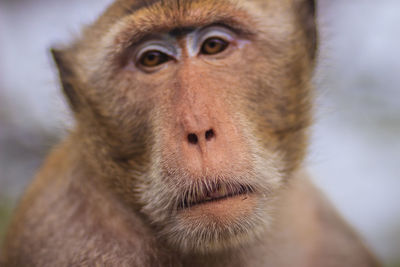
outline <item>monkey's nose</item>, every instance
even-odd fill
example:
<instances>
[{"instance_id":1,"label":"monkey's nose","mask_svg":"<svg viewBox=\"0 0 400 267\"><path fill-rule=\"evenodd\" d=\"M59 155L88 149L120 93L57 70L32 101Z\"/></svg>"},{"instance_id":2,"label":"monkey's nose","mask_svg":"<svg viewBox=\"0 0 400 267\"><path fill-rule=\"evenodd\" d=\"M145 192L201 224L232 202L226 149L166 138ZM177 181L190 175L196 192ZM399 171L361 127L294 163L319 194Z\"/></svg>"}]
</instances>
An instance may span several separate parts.
<instances>
[{"instance_id":1,"label":"monkey's nose","mask_svg":"<svg viewBox=\"0 0 400 267\"><path fill-rule=\"evenodd\" d=\"M213 129L211 127L209 130L200 132L198 133L190 133L187 135L187 139L190 144L196 145L203 140L207 141L211 141L214 137L215 139L215 133Z\"/></svg>"}]
</instances>

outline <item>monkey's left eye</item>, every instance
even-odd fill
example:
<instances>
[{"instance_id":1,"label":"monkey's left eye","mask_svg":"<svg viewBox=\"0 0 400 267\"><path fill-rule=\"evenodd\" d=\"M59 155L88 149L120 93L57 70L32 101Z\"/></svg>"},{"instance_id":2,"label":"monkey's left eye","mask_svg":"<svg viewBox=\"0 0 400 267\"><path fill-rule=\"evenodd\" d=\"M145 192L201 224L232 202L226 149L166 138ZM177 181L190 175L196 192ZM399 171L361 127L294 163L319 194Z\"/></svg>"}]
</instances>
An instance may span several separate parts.
<instances>
[{"instance_id":1,"label":"monkey's left eye","mask_svg":"<svg viewBox=\"0 0 400 267\"><path fill-rule=\"evenodd\" d=\"M221 38L217 37L212 37L207 39L206 39L202 45L201 49L201 53L207 55L212 55L217 54L223 51L228 47L229 43Z\"/></svg>"},{"instance_id":2,"label":"monkey's left eye","mask_svg":"<svg viewBox=\"0 0 400 267\"><path fill-rule=\"evenodd\" d=\"M144 53L144 54L140 56L139 61L138 61L141 66L152 68L150 67L155 67L164 63L170 59L170 57L166 54L156 50L152 50Z\"/></svg>"}]
</instances>

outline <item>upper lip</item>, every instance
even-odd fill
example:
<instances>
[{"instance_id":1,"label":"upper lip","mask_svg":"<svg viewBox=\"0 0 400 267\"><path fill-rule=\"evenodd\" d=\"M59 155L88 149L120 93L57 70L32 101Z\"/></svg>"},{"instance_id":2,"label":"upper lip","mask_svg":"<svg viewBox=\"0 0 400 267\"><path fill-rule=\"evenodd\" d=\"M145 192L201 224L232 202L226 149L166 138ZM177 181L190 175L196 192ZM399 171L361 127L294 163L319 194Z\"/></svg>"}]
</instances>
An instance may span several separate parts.
<instances>
[{"instance_id":1,"label":"upper lip","mask_svg":"<svg viewBox=\"0 0 400 267\"><path fill-rule=\"evenodd\" d=\"M234 184L219 183L212 185L202 185L202 187L195 191L197 193L187 193L180 203L179 208L185 208L204 203L208 202L215 201L239 195L252 193L254 191L252 187L248 185Z\"/></svg>"}]
</instances>

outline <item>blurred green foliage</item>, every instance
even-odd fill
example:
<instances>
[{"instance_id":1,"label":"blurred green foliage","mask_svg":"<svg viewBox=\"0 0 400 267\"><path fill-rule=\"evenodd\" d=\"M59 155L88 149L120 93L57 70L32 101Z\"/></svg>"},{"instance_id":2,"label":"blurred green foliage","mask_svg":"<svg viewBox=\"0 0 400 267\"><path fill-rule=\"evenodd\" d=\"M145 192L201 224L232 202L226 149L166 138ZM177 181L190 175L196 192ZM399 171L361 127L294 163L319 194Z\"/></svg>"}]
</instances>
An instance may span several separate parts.
<instances>
[{"instance_id":1,"label":"blurred green foliage","mask_svg":"<svg viewBox=\"0 0 400 267\"><path fill-rule=\"evenodd\" d=\"M2 198L0 198L0 247L5 236L6 228L11 218L11 216L14 205L10 200Z\"/></svg>"}]
</instances>

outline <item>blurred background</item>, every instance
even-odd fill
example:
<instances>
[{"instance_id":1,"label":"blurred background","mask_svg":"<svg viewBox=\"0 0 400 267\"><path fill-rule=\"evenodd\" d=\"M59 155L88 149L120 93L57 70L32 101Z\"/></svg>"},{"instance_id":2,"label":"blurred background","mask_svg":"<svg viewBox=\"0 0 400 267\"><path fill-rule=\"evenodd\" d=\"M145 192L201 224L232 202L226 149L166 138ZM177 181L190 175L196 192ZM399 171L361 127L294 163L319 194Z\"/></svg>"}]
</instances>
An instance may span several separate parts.
<instances>
[{"instance_id":1,"label":"blurred background","mask_svg":"<svg viewBox=\"0 0 400 267\"><path fill-rule=\"evenodd\" d=\"M328 196L347 220L352 225L387 266L400 266L400 0L319 0L319 23L321 35L320 58L315 78L317 94L316 105L316 120L313 130L312 143L307 163L316 183ZM71 116L62 97L55 70L49 54L49 48L54 45L66 43L79 33L80 27L93 21L112 0L0 0L0 243L12 210L48 151L65 133L71 123Z\"/></svg>"}]
</instances>

